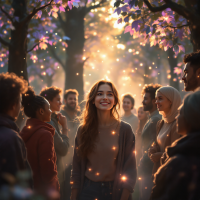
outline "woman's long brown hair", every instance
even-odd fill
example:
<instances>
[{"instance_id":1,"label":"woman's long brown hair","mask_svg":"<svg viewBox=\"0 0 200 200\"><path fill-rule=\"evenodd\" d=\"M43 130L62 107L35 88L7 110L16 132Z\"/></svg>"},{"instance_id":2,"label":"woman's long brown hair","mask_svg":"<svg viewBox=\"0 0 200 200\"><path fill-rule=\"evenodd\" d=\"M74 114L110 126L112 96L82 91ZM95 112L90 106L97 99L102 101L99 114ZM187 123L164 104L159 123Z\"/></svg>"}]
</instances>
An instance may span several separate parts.
<instances>
[{"instance_id":1,"label":"woman's long brown hair","mask_svg":"<svg viewBox=\"0 0 200 200\"><path fill-rule=\"evenodd\" d=\"M97 109L94 103L95 98L97 94L98 90L101 85L106 84L110 86L112 90L115 100L115 104L111 110L110 111L111 117L116 118L114 119L119 120L119 115L118 110L120 106L120 103L118 93L116 88L112 82L103 80L101 80L97 82L91 88L86 101L86 104L81 117L82 121L82 126L80 134L80 143L78 149L78 153L83 157L85 157L94 150L95 146L95 142L97 138L98 134L98 124Z\"/></svg>"}]
</instances>

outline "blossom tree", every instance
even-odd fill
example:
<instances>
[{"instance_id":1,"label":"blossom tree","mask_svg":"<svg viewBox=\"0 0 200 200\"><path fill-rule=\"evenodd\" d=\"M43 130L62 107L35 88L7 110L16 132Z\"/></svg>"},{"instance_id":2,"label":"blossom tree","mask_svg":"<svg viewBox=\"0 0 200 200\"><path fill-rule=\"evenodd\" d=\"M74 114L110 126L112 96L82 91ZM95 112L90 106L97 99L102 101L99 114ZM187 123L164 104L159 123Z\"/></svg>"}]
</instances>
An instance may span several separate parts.
<instances>
[{"instance_id":1,"label":"blossom tree","mask_svg":"<svg viewBox=\"0 0 200 200\"><path fill-rule=\"evenodd\" d=\"M84 95L83 86L83 71L84 65L87 59L83 56L84 52L84 44L86 40L85 31L85 23L86 17L91 11L101 7L106 4L106 0L102 0L98 2L96 1L81 0L77 4L73 4L69 3L65 10L65 13L59 14L58 15L59 22L59 26L62 31L63 35L63 41L67 42L67 45L62 47L65 52L65 58L63 59L58 53L57 48L49 45L49 51L56 61L60 63L65 73L65 89L73 88L78 90L79 94L79 101L83 100Z\"/></svg>"},{"instance_id":2,"label":"blossom tree","mask_svg":"<svg viewBox=\"0 0 200 200\"><path fill-rule=\"evenodd\" d=\"M10 1L2 0L0 4L0 24L1 28L0 35L0 39L1 51L6 48L6 58L1 52L1 57L0 59L2 68L8 60L8 72L14 72L19 76L23 76L28 81L27 66L27 53L31 52L32 50L37 48L46 49L48 43L53 43L49 39L49 37L46 33L45 27L50 25L51 19L50 15L56 17L58 11L63 11L67 4L67 0L28 0L30 1L22 0L16 0ZM31 46L28 48L29 44Z\"/></svg>"},{"instance_id":3,"label":"blossom tree","mask_svg":"<svg viewBox=\"0 0 200 200\"><path fill-rule=\"evenodd\" d=\"M196 51L200 48L200 41L198 36L200 32L200 26L198 22L199 16L200 18L199 11L200 7L199 5L199 1L195 0L194 1L182 0L158 0L160 1L152 0L153 1L145 0L126 0L122 1L116 1L115 4L116 8L115 12L117 12L120 16L117 23L126 23L125 32L129 32L134 38L141 37L146 43L150 42L150 46L160 45L158 46L168 52L169 61L171 70L171 77L170 84L178 88L178 82L176 74L175 75L174 70L177 64L177 57L179 53L185 53L185 46L189 38L193 46L193 50Z\"/></svg>"}]
</instances>

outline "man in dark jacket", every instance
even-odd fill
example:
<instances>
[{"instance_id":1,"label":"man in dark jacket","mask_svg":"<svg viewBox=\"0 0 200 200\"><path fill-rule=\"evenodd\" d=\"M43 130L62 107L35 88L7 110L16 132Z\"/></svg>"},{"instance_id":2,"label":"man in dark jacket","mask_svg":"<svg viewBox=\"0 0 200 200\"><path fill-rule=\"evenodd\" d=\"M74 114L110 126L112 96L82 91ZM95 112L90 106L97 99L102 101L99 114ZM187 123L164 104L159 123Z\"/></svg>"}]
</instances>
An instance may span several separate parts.
<instances>
[{"instance_id":1,"label":"man in dark jacket","mask_svg":"<svg viewBox=\"0 0 200 200\"><path fill-rule=\"evenodd\" d=\"M200 90L186 97L184 101L184 105L180 108L179 115L177 118L177 130L179 134L183 135L183 137L175 141L171 146L166 148L166 159L164 163L158 170L154 176L154 186L152 190L151 196L150 200L196 200L200 199L200 147L199 143L200 139L200 125L199 121L200 117Z\"/></svg>"},{"instance_id":2,"label":"man in dark jacket","mask_svg":"<svg viewBox=\"0 0 200 200\"><path fill-rule=\"evenodd\" d=\"M80 108L78 104L78 98L79 94L77 90L73 89L69 89L65 91L64 96L64 103L65 103L61 110L61 114L65 116L67 120L68 133L69 137L69 145L68 154L65 156L64 161L64 162L66 166L65 174L66 182L65 189L66 193L65 197L67 198L64 200L70 200L71 189L70 180L71 173L72 167L72 161L74 149L75 142L75 136L77 132L78 127L80 124L79 120L77 118L80 114Z\"/></svg>"},{"instance_id":3,"label":"man in dark jacket","mask_svg":"<svg viewBox=\"0 0 200 200\"><path fill-rule=\"evenodd\" d=\"M143 98L143 105L144 111L148 111L149 113L149 119L145 125L143 129L141 137L142 139L142 158L141 158L138 170L139 178L140 196L140 200L145 200L149 199L151 193L151 189L153 185L152 177L153 163L148 156L148 150L156 139L156 131L157 123L161 118L161 116L158 111L155 102L155 94L157 89L161 87L161 85L155 84L156 85L150 84L144 87L142 92Z\"/></svg>"},{"instance_id":4,"label":"man in dark jacket","mask_svg":"<svg viewBox=\"0 0 200 200\"><path fill-rule=\"evenodd\" d=\"M14 122L18 116L20 110L21 104L21 94L26 91L27 87L27 82L18 77L14 74L5 73L7 74L2 73L0 76L0 134L0 186L9 182L8 177L11 175L15 177L19 171L24 171L29 170L31 173L30 167L27 160L26 149L24 143L22 139L18 133L19 130L17 126Z\"/></svg>"}]
</instances>

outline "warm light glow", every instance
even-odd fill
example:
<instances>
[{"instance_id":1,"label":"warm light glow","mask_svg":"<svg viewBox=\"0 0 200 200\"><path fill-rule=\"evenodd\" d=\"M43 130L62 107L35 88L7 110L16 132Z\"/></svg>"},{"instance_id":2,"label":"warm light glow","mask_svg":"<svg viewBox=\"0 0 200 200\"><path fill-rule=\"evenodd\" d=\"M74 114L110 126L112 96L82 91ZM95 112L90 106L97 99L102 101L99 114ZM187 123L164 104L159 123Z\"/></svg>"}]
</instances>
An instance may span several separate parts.
<instances>
[{"instance_id":1,"label":"warm light glow","mask_svg":"<svg viewBox=\"0 0 200 200\"><path fill-rule=\"evenodd\" d=\"M88 171L91 171L93 169L89 168Z\"/></svg>"},{"instance_id":2,"label":"warm light glow","mask_svg":"<svg viewBox=\"0 0 200 200\"><path fill-rule=\"evenodd\" d=\"M118 62L119 60L117 57L116 61Z\"/></svg>"},{"instance_id":3,"label":"warm light glow","mask_svg":"<svg viewBox=\"0 0 200 200\"><path fill-rule=\"evenodd\" d=\"M116 147L112 146L114 147L111 149L116 150Z\"/></svg>"},{"instance_id":4,"label":"warm light glow","mask_svg":"<svg viewBox=\"0 0 200 200\"><path fill-rule=\"evenodd\" d=\"M96 175L99 176L99 173L97 171Z\"/></svg>"},{"instance_id":5,"label":"warm light glow","mask_svg":"<svg viewBox=\"0 0 200 200\"><path fill-rule=\"evenodd\" d=\"M117 48L120 49L124 50L125 49L125 45L121 44L117 44Z\"/></svg>"},{"instance_id":6,"label":"warm light glow","mask_svg":"<svg viewBox=\"0 0 200 200\"><path fill-rule=\"evenodd\" d=\"M113 131L112 134L115 135L115 131Z\"/></svg>"},{"instance_id":7,"label":"warm light glow","mask_svg":"<svg viewBox=\"0 0 200 200\"><path fill-rule=\"evenodd\" d=\"M41 65L41 69L45 68L43 67L45 66Z\"/></svg>"},{"instance_id":8,"label":"warm light glow","mask_svg":"<svg viewBox=\"0 0 200 200\"><path fill-rule=\"evenodd\" d=\"M79 73L76 73L76 75L79 75Z\"/></svg>"},{"instance_id":9,"label":"warm light glow","mask_svg":"<svg viewBox=\"0 0 200 200\"><path fill-rule=\"evenodd\" d=\"M141 177L139 177L138 180L141 180Z\"/></svg>"},{"instance_id":10,"label":"warm light glow","mask_svg":"<svg viewBox=\"0 0 200 200\"><path fill-rule=\"evenodd\" d=\"M140 66L143 66L143 63L140 63Z\"/></svg>"},{"instance_id":11,"label":"warm light glow","mask_svg":"<svg viewBox=\"0 0 200 200\"><path fill-rule=\"evenodd\" d=\"M136 54L139 54L139 51L136 51Z\"/></svg>"},{"instance_id":12,"label":"warm light glow","mask_svg":"<svg viewBox=\"0 0 200 200\"><path fill-rule=\"evenodd\" d=\"M82 60L86 60L86 58L87 57L83 56Z\"/></svg>"},{"instance_id":13,"label":"warm light glow","mask_svg":"<svg viewBox=\"0 0 200 200\"><path fill-rule=\"evenodd\" d=\"M32 127L30 126L26 127L29 129Z\"/></svg>"},{"instance_id":14,"label":"warm light glow","mask_svg":"<svg viewBox=\"0 0 200 200\"><path fill-rule=\"evenodd\" d=\"M123 176L121 179L124 181L128 180L127 179L126 176Z\"/></svg>"},{"instance_id":15,"label":"warm light glow","mask_svg":"<svg viewBox=\"0 0 200 200\"><path fill-rule=\"evenodd\" d=\"M131 53L132 51L132 49L128 49L128 52Z\"/></svg>"},{"instance_id":16,"label":"warm light glow","mask_svg":"<svg viewBox=\"0 0 200 200\"><path fill-rule=\"evenodd\" d=\"M153 67L149 66L149 70L153 69L151 68Z\"/></svg>"},{"instance_id":17,"label":"warm light glow","mask_svg":"<svg viewBox=\"0 0 200 200\"><path fill-rule=\"evenodd\" d=\"M97 34L97 32L94 32L93 35L96 36Z\"/></svg>"}]
</instances>

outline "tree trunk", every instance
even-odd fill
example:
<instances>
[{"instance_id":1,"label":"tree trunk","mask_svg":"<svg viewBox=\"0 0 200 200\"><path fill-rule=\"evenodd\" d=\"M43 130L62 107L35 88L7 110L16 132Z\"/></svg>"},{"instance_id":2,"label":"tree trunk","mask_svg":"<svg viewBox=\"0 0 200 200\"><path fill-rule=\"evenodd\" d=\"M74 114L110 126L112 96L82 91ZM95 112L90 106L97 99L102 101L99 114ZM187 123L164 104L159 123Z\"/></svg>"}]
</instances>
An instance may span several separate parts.
<instances>
[{"instance_id":1,"label":"tree trunk","mask_svg":"<svg viewBox=\"0 0 200 200\"><path fill-rule=\"evenodd\" d=\"M26 56L27 54L27 40L28 24L29 23L25 24L15 22L14 25L15 29L11 31L11 44L9 48L9 53L8 68L8 72L14 72L16 75L25 77L23 78L28 81L27 66ZM23 19L24 17L27 13L26 4L26 0L14 0L12 4L13 9L15 10L14 15L14 17L19 17L19 20Z\"/></svg>"},{"instance_id":2,"label":"tree trunk","mask_svg":"<svg viewBox=\"0 0 200 200\"><path fill-rule=\"evenodd\" d=\"M66 72L65 78L66 76L65 83L65 89L76 89L79 93L79 101L82 101L84 97L84 93L83 88L84 88L83 81L83 72L84 62L82 58L83 58L83 51L85 39L84 36L84 19L85 15L84 6L83 8L79 8L73 7L72 10L67 11L66 16L67 14L67 20L64 27L65 33L70 39L67 43L68 43L68 47L66 52L67 56L66 63L64 68L65 74Z\"/></svg>"},{"instance_id":3,"label":"tree trunk","mask_svg":"<svg viewBox=\"0 0 200 200\"><path fill-rule=\"evenodd\" d=\"M174 73L174 68L177 67L178 61L178 59L173 56L175 55L173 50L174 49L170 48L167 50L168 56L168 60L170 68L170 76L171 74L170 82L170 86L172 86L178 90L179 90L179 82L177 74Z\"/></svg>"},{"instance_id":4,"label":"tree trunk","mask_svg":"<svg viewBox=\"0 0 200 200\"><path fill-rule=\"evenodd\" d=\"M76 59L72 58L71 60L70 57L67 61L66 67L65 70L65 90L68 89L76 89L79 93L79 102L81 102L84 98L83 81L83 67L84 63L83 62L79 63L77 63Z\"/></svg>"},{"instance_id":5,"label":"tree trunk","mask_svg":"<svg viewBox=\"0 0 200 200\"><path fill-rule=\"evenodd\" d=\"M191 37L191 42L193 45L193 51L196 52L199 50L200 50L200 26L199 22L196 24L194 24L190 25Z\"/></svg>"}]
</instances>

